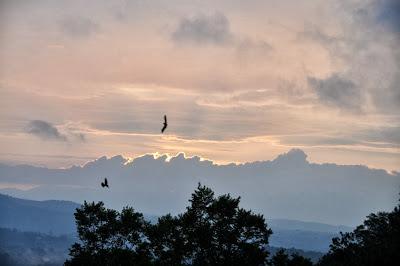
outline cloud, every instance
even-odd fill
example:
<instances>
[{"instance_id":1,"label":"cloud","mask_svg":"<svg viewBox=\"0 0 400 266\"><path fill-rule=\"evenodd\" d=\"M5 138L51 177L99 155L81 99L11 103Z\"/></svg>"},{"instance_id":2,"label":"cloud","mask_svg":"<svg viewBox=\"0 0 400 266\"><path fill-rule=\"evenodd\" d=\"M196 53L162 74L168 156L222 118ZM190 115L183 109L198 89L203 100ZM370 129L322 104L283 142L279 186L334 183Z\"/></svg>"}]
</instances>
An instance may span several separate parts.
<instances>
[{"instance_id":1,"label":"cloud","mask_svg":"<svg viewBox=\"0 0 400 266\"><path fill-rule=\"evenodd\" d=\"M377 9L378 11L376 17L377 21L385 26L387 26L394 31L399 32L400 30L400 1L396 0L385 0L383 1L376 1Z\"/></svg>"},{"instance_id":2,"label":"cloud","mask_svg":"<svg viewBox=\"0 0 400 266\"><path fill-rule=\"evenodd\" d=\"M359 137L364 139L367 141L375 142L380 143L387 143L392 145L397 148L400 147L400 127L398 126L393 126L391 127L385 127L374 129L370 129L367 131L361 132Z\"/></svg>"},{"instance_id":3,"label":"cloud","mask_svg":"<svg viewBox=\"0 0 400 266\"><path fill-rule=\"evenodd\" d=\"M72 18L66 18L61 21L60 20L59 26L62 32L72 37L77 38L83 38L88 37L98 31L99 27L98 24L95 23L91 20L87 18L81 17L74 17Z\"/></svg>"},{"instance_id":4,"label":"cloud","mask_svg":"<svg viewBox=\"0 0 400 266\"><path fill-rule=\"evenodd\" d=\"M67 141L67 137L59 132L57 128L50 123L42 120L32 120L28 125L27 129L27 133L34 135L42 139L47 140Z\"/></svg>"},{"instance_id":5,"label":"cloud","mask_svg":"<svg viewBox=\"0 0 400 266\"><path fill-rule=\"evenodd\" d=\"M291 145L314 146L329 146L348 145L346 146L360 144L360 142L356 141L351 138L330 136L325 136L305 135L291 135L287 136L284 136L279 139L283 143Z\"/></svg>"},{"instance_id":6,"label":"cloud","mask_svg":"<svg viewBox=\"0 0 400 266\"><path fill-rule=\"evenodd\" d=\"M258 63L266 58L266 57L271 55L271 53L274 49L269 43L264 40L254 40L250 38L244 38L241 40L236 40L236 50L237 56L241 64L248 63Z\"/></svg>"},{"instance_id":7,"label":"cloud","mask_svg":"<svg viewBox=\"0 0 400 266\"><path fill-rule=\"evenodd\" d=\"M315 91L320 101L328 105L352 111L362 111L363 97L361 91L351 80L343 78L337 74L334 74L329 77L325 79L319 79L312 77L308 77L308 83Z\"/></svg>"},{"instance_id":8,"label":"cloud","mask_svg":"<svg viewBox=\"0 0 400 266\"><path fill-rule=\"evenodd\" d=\"M78 137L80 141L85 142L86 142L86 138L85 134L82 133L78 133L80 134L77 134L77 138Z\"/></svg>"},{"instance_id":9,"label":"cloud","mask_svg":"<svg viewBox=\"0 0 400 266\"><path fill-rule=\"evenodd\" d=\"M400 94L399 84L400 80L400 53L397 48L400 38L400 2L396 0L372 0L368 1L342 1L335 9L336 16L332 17L330 22L336 23L339 27L334 30L330 29L323 24L311 23L306 23L303 32L298 35L317 43L330 52L332 65L342 66L335 70L337 78L345 76L347 80L358 86L350 85L353 96L368 95L368 105L363 110L385 114L399 114ZM364 103L362 97L353 106L345 105L350 109L357 109L359 105ZM324 22L328 24L329 16Z\"/></svg>"},{"instance_id":10,"label":"cloud","mask_svg":"<svg viewBox=\"0 0 400 266\"><path fill-rule=\"evenodd\" d=\"M338 43L343 42L343 40L341 36L336 36L325 33L323 30L316 25L311 23L305 23L304 30L301 32L297 34L297 38L301 40L304 39L310 39L318 43L319 43L325 47L330 47Z\"/></svg>"},{"instance_id":11,"label":"cloud","mask_svg":"<svg viewBox=\"0 0 400 266\"><path fill-rule=\"evenodd\" d=\"M33 120L27 125L26 132L33 135L45 140L53 140L67 142L65 141L72 142L81 142L83 143L87 141L86 134L80 132L82 129L71 126L71 122L69 122L65 125L61 125L62 133L55 126L48 122L41 120Z\"/></svg>"},{"instance_id":12,"label":"cloud","mask_svg":"<svg viewBox=\"0 0 400 266\"><path fill-rule=\"evenodd\" d=\"M219 45L228 43L233 40L233 35L230 30L230 26L229 21L222 13L216 13L211 15L205 15L201 14L191 18L184 18L180 21L178 26L176 30L172 33L172 39L177 42L182 42L202 44L215 44Z\"/></svg>"},{"instance_id":13,"label":"cloud","mask_svg":"<svg viewBox=\"0 0 400 266\"><path fill-rule=\"evenodd\" d=\"M398 189L400 183L399 174L392 175L382 170L376 170L361 166L351 166L311 163L307 160L307 154L301 150L294 149L269 161L261 161L238 164L217 165L212 161L197 156L188 157L181 153L172 156L163 154L156 156L150 154L130 159L119 156L110 158L102 157L81 167L58 169L32 167L26 172L26 166L11 167L0 163L0 180L12 184L25 184L38 185L38 187L25 192L24 197L43 200L51 198L76 201L91 200L101 200L113 208L120 208L130 202L134 202L136 207L146 213L159 214L169 212L176 213L185 208L186 200L198 182L210 186L218 193L229 193L243 197L243 205L252 207L271 217L284 217L292 219L309 220L351 225L357 224L368 214L376 210L384 210L393 206L398 198ZM103 176L108 176L114 193L104 193L99 186L99 178ZM308 211L304 211L306 205Z\"/></svg>"}]
</instances>

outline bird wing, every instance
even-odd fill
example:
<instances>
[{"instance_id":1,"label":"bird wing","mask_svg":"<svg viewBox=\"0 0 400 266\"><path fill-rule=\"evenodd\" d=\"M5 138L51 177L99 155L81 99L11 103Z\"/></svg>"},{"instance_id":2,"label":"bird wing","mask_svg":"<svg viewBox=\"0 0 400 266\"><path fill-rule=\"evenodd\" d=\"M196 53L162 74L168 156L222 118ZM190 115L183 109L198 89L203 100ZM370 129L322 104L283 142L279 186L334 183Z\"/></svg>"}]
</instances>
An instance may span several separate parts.
<instances>
[{"instance_id":1,"label":"bird wing","mask_svg":"<svg viewBox=\"0 0 400 266\"><path fill-rule=\"evenodd\" d=\"M106 177L105 180L105 185L108 185L108 181Z\"/></svg>"},{"instance_id":2,"label":"bird wing","mask_svg":"<svg viewBox=\"0 0 400 266\"><path fill-rule=\"evenodd\" d=\"M164 124L167 124L167 117L168 116L164 115Z\"/></svg>"}]
</instances>

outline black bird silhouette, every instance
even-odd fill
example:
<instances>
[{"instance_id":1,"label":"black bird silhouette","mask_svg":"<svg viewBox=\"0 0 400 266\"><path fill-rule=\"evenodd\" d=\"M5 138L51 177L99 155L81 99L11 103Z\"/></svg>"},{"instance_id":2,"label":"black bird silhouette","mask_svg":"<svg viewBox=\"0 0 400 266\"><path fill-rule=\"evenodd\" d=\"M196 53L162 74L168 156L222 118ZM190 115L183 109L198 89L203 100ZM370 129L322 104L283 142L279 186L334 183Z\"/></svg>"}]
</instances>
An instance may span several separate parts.
<instances>
[{"instance_id":1,"label":"black bird silhouette","mask_svg":"<svg viewBox=\"0 0 400 266\"><path fill-rule=\"evenodd\" d=\"M104 182L101 183L101 186L104 188L105 187L109 188L108 183L107 177L106 179L105 177Z\"/></svg>"},{"instance_id":2,"label":"black bird silhouette","mask_svg":"<svg viewBox=\"0 0 400 266\"><path fill-rule=\"evenodd\" d=\"M164 119L163 128L161 129L161 133L163 133L167 127L168 126L167 121L167 117L168 116L164 115Z\"/></svg>"}]
</instances>

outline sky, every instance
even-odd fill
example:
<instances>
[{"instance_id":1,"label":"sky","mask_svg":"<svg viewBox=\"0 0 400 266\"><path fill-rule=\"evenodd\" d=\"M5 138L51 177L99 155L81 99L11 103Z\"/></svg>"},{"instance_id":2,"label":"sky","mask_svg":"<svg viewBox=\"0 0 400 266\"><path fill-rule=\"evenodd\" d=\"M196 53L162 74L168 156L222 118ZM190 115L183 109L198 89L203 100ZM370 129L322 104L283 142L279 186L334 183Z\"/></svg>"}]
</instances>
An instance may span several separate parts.
<instances>
[{"instance_id":1,"label":"sky","mask_svg":"<svg viewBox=\"0 0 400 266\"><path fill-rule=\"evenodd\" d=\"M398 48L400 28L400 2L396 0L274 0L186 1L172 0L100 1L0 0L0 161L15 164L21 163L59 167L81 164L104 155L134 157L147 153L172 154L183 152L188 156L196 155L221 163L269 160L293 148L300 148L306 152L310 161L319 163L360 164L391 171L400 169L400 52ZM160 134L163 114L168 116L169 126L164 135Z\"/></svg>"}]
</instances>

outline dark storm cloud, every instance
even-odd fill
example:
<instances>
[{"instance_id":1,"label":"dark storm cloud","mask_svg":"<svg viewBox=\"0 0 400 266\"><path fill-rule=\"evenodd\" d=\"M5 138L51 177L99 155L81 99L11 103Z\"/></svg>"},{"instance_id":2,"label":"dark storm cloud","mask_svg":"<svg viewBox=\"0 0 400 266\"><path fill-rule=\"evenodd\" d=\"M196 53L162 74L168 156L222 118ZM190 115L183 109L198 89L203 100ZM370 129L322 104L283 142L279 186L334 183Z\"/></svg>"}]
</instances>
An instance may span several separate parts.
<instances>
[{"instance_id":1,"label":"dark storm cloud","mask_svg":"<svg viewBox=\"0 0 400 266\"><path fill-rule=\"evenodd\" d=\"M183 18L180 22L177 28L172 35L172 39L178 42L186 42L204 44L208 43L215 44L225 44L231 42L233 38L233 36L230 30L229 20L221 13L216 13L212 15L198 15L194 17L190 18Z\"/></svg>"},{"instance_id":2,"label":"dark storm cloud","mask_svg":"<svg viewBox=\"0 0 400 266\"><path fill-rule=\"evenodd\" d=\"M42 139L47 140L67 141L67 137L59 132L58 129L48 122L40 120L33 120L28 124L27 129L26 128L27 133L34 135Z\"/></svg>"},{"instance_id":3,"label":"dark storm cloud","mask_svg":"<svg viewBox=\"0 0 400 266\"><path fill-rule=\"evenodd\" d=\"M89 36L93 34L98 31L99 27L98 24L95 23L91 20L87 18L81 17L72 17L70 18L66 18L62 20L59 24L61 31L70 36L76 38L84 38Z\"/></svg>"},{"instance_id":4,"label":"dark storm cloud","mask_svg":"<svg viewBox=\"0 0 400 266\"><path fill-rule=\"evenodd\" d=\"M352 111L361 111L363 102L363 96L360 89L350 80L341 77L337 74L333 74L333 75L325 79L319 79L312 77L308 77L308 83L315 91L320 101L328 105Z\"/></svg>"}]
</instances>

